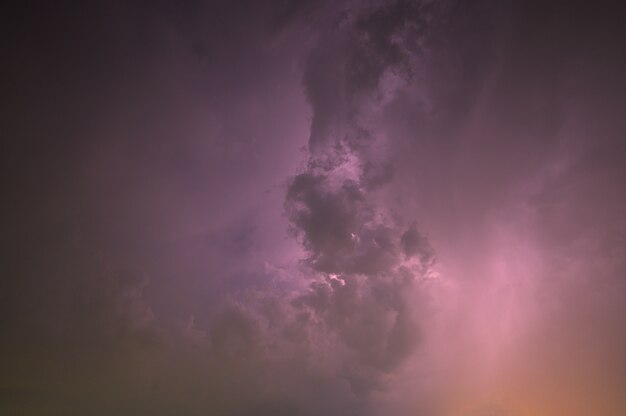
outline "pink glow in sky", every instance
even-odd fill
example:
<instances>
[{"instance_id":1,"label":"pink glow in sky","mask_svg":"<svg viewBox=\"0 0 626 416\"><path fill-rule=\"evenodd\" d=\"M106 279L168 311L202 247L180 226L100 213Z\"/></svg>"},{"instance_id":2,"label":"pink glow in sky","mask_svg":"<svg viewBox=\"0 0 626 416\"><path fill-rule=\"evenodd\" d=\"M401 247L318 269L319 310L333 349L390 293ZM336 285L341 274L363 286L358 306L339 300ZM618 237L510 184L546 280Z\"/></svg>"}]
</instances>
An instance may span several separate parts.
<instances>
[{"instance_id":1,"label":"pink glow in sky","mask_svg":"<svg viewBox=\"0 0 626 416\"><path fill-rule=\"evenodd\" d=\"M469 1L426 0L334 1L177 1L21 4L10 13L3 44L5 116L2 120L3 244L0 279L0 415L422 416L623 416L626 412L626 224L626 48L623 10L611 2Z\"/></svg>"}]
</instances>

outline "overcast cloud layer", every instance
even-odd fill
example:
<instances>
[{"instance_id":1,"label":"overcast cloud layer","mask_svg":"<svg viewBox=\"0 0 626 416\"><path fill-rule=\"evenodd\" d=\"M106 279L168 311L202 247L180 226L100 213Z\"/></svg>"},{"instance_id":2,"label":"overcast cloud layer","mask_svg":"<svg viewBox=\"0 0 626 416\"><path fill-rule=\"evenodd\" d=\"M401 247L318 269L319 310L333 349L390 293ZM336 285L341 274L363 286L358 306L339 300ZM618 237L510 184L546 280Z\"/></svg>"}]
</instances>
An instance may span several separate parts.
<instances>
[{"instance_id":1,"label":"overcast cloud layer","mask_svg":"<svg viewBox=\"0 0 626 416\"><path fill-rule=\"evenodd\" d=\"M474 1L165 1L21 2L5 10L2 43L2 256L0 267L0 413L10 415L158 415L277 416L323 415L362 416L623 416L626 412L626 141L626 41L624 8L610 2Z\"/></svg>"}]
</instances>

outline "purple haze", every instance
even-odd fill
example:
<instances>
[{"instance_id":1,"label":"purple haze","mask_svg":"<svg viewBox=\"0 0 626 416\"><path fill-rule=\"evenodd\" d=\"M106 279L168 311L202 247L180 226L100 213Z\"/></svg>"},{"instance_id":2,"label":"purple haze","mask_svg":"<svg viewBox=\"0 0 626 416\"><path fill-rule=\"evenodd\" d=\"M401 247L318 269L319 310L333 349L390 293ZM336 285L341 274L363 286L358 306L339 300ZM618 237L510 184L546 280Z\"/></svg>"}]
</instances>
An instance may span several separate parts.
<instances>
[{"instance_id":1,"label":"purple haze","mask_svg":"<svg viewBox=\"0 0 626 416\"><path fill-rule=\"evenodd\" d=\"M624 10L612 2L468 1L437 0L323 1L302 0L158 2L21 2L4 13L2 155L4 238L1 271L0 413L4 414L288 416L313 415L535 416L622 416L626 411L626 106Z\"/></svg>"}]
</instances>

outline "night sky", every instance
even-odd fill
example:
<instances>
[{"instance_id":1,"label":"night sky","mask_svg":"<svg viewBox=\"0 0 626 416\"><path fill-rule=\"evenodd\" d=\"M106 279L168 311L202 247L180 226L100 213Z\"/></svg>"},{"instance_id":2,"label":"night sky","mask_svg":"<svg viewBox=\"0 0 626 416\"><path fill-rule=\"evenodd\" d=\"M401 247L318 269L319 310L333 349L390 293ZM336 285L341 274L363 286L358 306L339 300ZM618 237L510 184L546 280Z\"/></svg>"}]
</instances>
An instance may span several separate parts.
<instances>
[{"instance_id":1,"label":"night sky","mask_svg":"<svg viewBox=\"0 0 626 416\"><path fill-rule=\"evenodd\" d=\"M0 415L363 416L626 416L626 7L616 1L322 0L109 1L16 1L2 6L0 147L2 235L0 266Z\"/></svg>"}]
</instances>

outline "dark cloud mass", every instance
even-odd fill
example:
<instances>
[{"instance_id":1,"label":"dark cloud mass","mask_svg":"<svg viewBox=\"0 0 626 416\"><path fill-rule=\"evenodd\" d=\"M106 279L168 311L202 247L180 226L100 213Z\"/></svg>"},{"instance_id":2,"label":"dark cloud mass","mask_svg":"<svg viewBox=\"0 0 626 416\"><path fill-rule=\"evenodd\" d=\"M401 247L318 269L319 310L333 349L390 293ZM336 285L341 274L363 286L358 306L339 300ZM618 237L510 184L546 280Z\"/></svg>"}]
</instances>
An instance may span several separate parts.
<instances>
[{"instance_id":1,"label":"dark cloud mass","mask_svg":"<svg viewBox=\"0 0 626 416\"><path fill-rule=\"evenodd\" d=\"M4 6L2 47L2 258L0 265L0 413L10 415L125 415L312 416L316 415L467 416L593 415L620 416L626 413L626 150L626 38L624 9L614 2L403 0L347 1L130 1L100 2L18 2Z\"/></svg>"}]
</instances>

